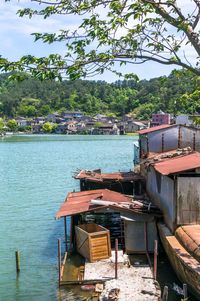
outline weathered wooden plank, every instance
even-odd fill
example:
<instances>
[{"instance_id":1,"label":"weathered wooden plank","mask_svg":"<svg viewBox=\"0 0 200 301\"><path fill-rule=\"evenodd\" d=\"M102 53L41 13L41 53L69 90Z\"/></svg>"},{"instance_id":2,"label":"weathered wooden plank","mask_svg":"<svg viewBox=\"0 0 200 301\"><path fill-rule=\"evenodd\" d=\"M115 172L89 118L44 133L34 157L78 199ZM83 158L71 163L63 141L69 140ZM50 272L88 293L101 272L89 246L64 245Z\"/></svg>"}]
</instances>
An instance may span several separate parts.
<instances>
[{"instance_id":1,"label":"weathered wooden plank","mask_svg":"<svg viewBox=\"0 0 200 301\"><path fill-rule=\"evenodd\" d=\"M67 285L76 285L89 284L104 283L107 281L112 279L111 276L110 278L102 279L85 280L65 281L61 281L60 285L62 286Z\"/></svg>"},{"instance_id":2,"label":"weathered wooden plank","mask_svg":"<svg viewBox=\"0 0 200 301\"><path fill-rule=\"evenodd\" d=\"M107 239L103 239L105 240L95 242L91 242L91 245L93 248L105 245L107 245Z\"/></svg>"},{"instance_id":3,"label":"weathered wooden plank","mask_svg":"<svg viewBox=\"0 0 200 301\"><path fill-rule=\"evenodd\" d=\"M92 248L92 252L91 250L92 254L94 254L100 252L107 252L108 254L108 250L107 246L105 247L104 247L98 246L100 247Z\"/></svg>"}]
</instances>

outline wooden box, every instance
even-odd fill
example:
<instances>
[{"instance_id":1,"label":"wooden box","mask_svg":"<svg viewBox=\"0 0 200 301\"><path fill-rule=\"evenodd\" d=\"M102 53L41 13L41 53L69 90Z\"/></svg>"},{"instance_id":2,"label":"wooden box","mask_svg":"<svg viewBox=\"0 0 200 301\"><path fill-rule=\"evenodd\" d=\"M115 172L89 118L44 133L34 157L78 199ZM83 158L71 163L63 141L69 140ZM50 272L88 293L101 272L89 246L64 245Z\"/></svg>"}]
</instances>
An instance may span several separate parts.
<instances>
[{"instance_id":1,"label":"wooden box","mask_svg":"<svg viewBox=\"0 0 200 301\"><path fill-rule=\"evenodd\" d=\"M85 224L79 225L75 227L76 241L76 243L77 251L90 262L94 262L103 259L109 258L111 255L110 233L107 229L99 225L93 223L91 224Z\"/></svg>"}]
</instances>

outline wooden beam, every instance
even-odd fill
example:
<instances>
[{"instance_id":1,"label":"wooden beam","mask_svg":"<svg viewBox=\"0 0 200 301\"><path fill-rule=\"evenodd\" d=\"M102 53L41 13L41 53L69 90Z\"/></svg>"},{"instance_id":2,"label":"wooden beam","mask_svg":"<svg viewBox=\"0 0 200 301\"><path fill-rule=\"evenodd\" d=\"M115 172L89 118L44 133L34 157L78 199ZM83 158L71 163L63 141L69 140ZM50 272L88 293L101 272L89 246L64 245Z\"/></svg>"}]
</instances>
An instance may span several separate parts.
<instances>
[{"instance_id":1,"label":"wooden beam","mask_svg":"<svg viewBox=\"0 0 200 301\"><path fill-rule=\"evenodd\" d=\"M61 279L61 242L59 238L58 241L58 277L59 285L60 287Z\"/></svg>"},{"instance_id":2,"label":"wooden beam","mask_svg":"<svg viewBox=\"0 0 200 301\"><path fill-rule=\"evenodd\" d=\"M66 216L64 216L64 232L65 246L65 251L67 252L68 251L67 244L67 223Z\"/></svg>"}]
</instances>

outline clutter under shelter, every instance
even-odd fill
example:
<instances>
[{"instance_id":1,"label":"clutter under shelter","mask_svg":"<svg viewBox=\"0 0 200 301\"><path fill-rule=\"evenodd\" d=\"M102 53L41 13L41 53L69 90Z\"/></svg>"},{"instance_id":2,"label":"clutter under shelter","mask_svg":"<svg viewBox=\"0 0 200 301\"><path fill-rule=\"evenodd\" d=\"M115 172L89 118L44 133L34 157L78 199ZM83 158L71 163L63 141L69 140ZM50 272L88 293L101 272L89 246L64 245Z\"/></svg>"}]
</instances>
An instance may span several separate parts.
<instances>
[{"instance_id":1,"label":"clutter under shelter","mask_svg":"<svg viewBox=\"0 0 200 301\"><path fill-rule=\"evenodd\" d=\"M93 262L104 259L108 259L111 255L111 249L115 248L116 238L118 241L118 249L128 254L142 253L144 254L153 252L154 248L154 241L157 240L157 234L155 221L156 217L160 216L160 210L145 200L135 200L130 196L124 195L120 193L106 189L100 189L94 190L78 192L73 192L68 194L65 201L60 208L56 215L56 218L64 218L65 240L67 243L67 234L70 232L70 239L69 244L66 244L66 250L68 253L77 252L88 262ZM66 216L71 218L70 231L67 230Z\"/></svg>"}]
</instances>

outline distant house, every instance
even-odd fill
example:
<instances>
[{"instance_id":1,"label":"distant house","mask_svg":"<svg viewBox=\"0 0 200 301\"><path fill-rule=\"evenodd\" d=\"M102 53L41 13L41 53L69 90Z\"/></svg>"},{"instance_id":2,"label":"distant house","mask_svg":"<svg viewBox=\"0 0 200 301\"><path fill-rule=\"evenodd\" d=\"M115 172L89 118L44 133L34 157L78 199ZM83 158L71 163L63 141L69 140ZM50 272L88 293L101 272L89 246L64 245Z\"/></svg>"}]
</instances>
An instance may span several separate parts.
<instances>
[{"instance_id":1,"label":"distant house","mask_svg":"<svg viewBox=\"0 0 200 301\"><path fill-rule=\"evenodd\" d=\"M32 119L32 124L38 124L42 125L46 122L45 117L36 117Z\"/></svg>"},{"instance_id":2,"label":"distant house","mask_svg":"<svg viewBox=\"0 0 200 301\"><path fill-rule=\"evenodd\" d=\"M146 129L138 131L139 135L140 158L146 158L151 153L159 153L168 151L173 150L178 148L191 147L192 150L200 151L200 129L194 127L190 127L179 125L162 125Z\"/></svg>"},{"instance_id":3,"label":"distant house","mask_svg":"<svg viewBox=\"0 0 200 301\"><path fill-rule=\"evenodd\" d=\"M67 126L65 122L62 122L58 124L55 130L55 133L58 134L65 134L67 130Z\"/></svg>"},{"instance_id":4,"label":"distant house","mask_svg":"<svg viewBox=\"0 0 200 301\"><path fill-rule=\"evenodd\" d=\"M80 123L79 121L76 125L77 133L81 133L80 134L84 132L86 132L86 126L85 122L80 121Z\"/></svg>"},{"instance_id":5,"label":"distant house","mask_svg":"<svg viewBox=\"0 0 200 301\"><path fill-rule=\"evenodd\" d=\"M99 122L107 122L108 121L108 117L106 115L100 114L98 114L94 116L94 119Z\"/></svg>"},{"instance_id":6,"label":"distant house","mask_svg":"<svg viewBox=\"0 0 200 301\"><path fill-rule=\"evenodd\" d=\"M18 126L23 127L30 126L31 125L31 121L26 119L23 117L18 117L16 120L16 121L18 125Z\"/></svg>"},{"instance_id":7,"label":"distant house","mask_svg":"<svg viewBox=\"0 0 200 301\"><path fill-rule=\"evenodd\" d=\"M128 120L126 123L125 129L126 127L126 132L131 133L136 132L140 130L145 129L147 126L143 123L139 121L132 120Z\"/></svg>"},{"instance_id":8,"label":"distant house","mask_svg":"<svg viewBox=\"0 0 200 301\"><path fill-rule=\"evenodd\" d=\"M194 224L200 224L200 188L199 184L200 170L200 153L182 150L178 150L170 153L166 153L155 156L148 159L141 164L141 170L142 174L146 179L146 186L147 192L151 199L153 199L155 204L160 208L164 215L165 222L173 233L179 225Z\"/></svg>"},{"instance_id":9,"label":"distant house","mask_svg":"<svg viewBox=\"0 0 200 301\"><path fill-rule=\"evenodd\" d=\"M119 135L120 131L116 124L112 125L114 124L103 124L98 126L93 129L92 134L97 135Z\"/></svg>"},{"instance_id":10,"label":"distant house","mask_svg":"<svg viewBox=\"0 0 200 301\"><path fill-rule=\"evenodd\" d=\"M153 114L152 113L152 117L151 126L156 126L166 124L170 124L170 118L171 120L170 114L162 112L162 111L157 112L159 113Z\"/></svg>"},{"instance_id":11,"label":"distant house","mask_svg":"<svg viewBox=\"0 0 200 301\"><path fill-rule=\"evenodd\" d=\"M77 131L77 125L76 127L77 122L75 121L71 121L73 122L67 122L65 123L66 127L66 133L69 134L75 134Z\"/></svg>"},{"instance_id":12,"label":"distant house","mask_svg":"<svg viewBox=\"0 0 200 301\"><path fill-rule=\"evenodd\" d=\"M176 124L183 125L192 125L196 123L200 125L200 114L194 114L192 115L178 115L176 118Z\"/></svg>"},{"instance_id":13,"label":"distant house","mask_svg":"<svg viewBox=\"0 0 200 301\"><path fill-rule=\"evenodd\" d=\"M73 119L81 119L84 115L82 112L78 111L68 111L64 112L61 114L64 119L72 120Z\"/></svg>"},{"instance_id":14,"label":"distant house","mask_svg":"<svg viewBox=\"0 0 200 301\"><path fill-rule=\"evenodd\" d=\"M32 125L32 133L34 134L38 134L42 132L42 125L40 124L35 124L37 123L33 124Z\"/></svg>"},{"instance_id":15,"label":"distant house","mask_svg":"<svg viewBox=\"0 0 200 301\"><path fill-rule=\"evenodd\" d=\"M56 112L54 113L48 114L46 118L47 121L50 122L56 123L58 118L60 118L60 114Z\"/></svg>"}]
</instances>

